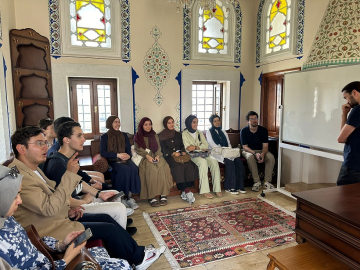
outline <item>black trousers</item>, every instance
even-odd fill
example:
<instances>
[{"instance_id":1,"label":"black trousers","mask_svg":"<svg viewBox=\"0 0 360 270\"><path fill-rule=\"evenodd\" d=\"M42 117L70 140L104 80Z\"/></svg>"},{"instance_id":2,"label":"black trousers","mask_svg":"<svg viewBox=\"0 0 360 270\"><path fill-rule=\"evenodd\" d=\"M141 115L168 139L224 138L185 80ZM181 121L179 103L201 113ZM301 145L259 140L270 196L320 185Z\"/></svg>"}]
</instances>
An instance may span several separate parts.
<instances>
[{"instance_id":1,"label":"black trousers","mask_svg":"<svg viewBox=\"0 0 360 270\"><path fill-rule=\"evenodd\" d=\"M113 218L106 214L85 214L77 221L80 222L84 225L85 229L90 228L92 232L93 236L88 240L95 240L100 239L104 241L107 250L111 258L118 258L127 260L130 265L136 265L140 264L143 260L144 256L144 246L138 246L136 242Z\"/></svg>"},{"instance_id":2,"label":"black trousers","mask_svg":"<svg viewBox=\"0 0 360 270\"><path fill-rule=\"evenodd\" d=\"M235 158L233 161L229 159L225 158L224 157L225 171L225 179L224 186L225 190L233 189L237 190L241 189L242 190L244 189L245 171L243 164L240 158Z\"/></svg>"},{"instance_id":3,"label":"black trousers","mask_svg":"<svg viewBox=\"0 0 360 270\"><path fill-rule=\"evenodd\" d=\"M176 186L177 184L177 189L183 191L187 188L189 188L193 186L194 186L194 182L185 182L183 183L177 183Z\"/></svg>"},{"instance_id":4,"label":"black trousers","mask_svg":"<svg viewBox=\"0 0 360 270\"><path fill-rule=\"evenodd\" d=\"M342 166L340 170L339 175L337 180L337 184L338 186L345 185L349 184L360 183L360 172L346 167L347 166Z\"/></svg>"}]
</instances>

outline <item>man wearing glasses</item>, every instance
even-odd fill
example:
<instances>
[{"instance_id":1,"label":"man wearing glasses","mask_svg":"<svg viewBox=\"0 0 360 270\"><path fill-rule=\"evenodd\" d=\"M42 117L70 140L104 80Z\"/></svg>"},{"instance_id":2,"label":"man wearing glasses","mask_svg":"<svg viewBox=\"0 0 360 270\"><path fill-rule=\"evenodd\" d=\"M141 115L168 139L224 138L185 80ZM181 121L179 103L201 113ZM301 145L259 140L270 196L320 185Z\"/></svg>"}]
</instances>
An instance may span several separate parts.
<instances>
[{"instance_id":1,"label":"man wearing glasses","mask_svg":"<svg viewBox=\"0 0 360 270\"><path fill-rule=\"evenodd\" d=\"M261 182L259 176L257 165L257 163L265 163L265 181L264 186L268 189L272 189L275 187L271 184L272 178L272 174L275 163L275 159L273 155L268 151L268 133L267 129L263 127L258 125L258 114L253 111L249 111L246 115L246 121L248 122L248 126L244 127L240 132L241 144L243 147L242 156L246 158L248 167L253 177L254 183L252 189L253 191L258 192L261 186Z\"/></svg>"}]
</instances>

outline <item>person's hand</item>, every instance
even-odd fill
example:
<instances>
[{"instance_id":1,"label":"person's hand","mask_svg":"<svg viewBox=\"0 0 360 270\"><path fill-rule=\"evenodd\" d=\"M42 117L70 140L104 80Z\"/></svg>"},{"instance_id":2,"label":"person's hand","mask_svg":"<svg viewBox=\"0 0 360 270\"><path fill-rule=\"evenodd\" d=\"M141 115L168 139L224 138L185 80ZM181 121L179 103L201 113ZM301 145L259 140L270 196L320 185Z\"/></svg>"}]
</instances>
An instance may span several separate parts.
<instances>
[{"instance_id":1,"label":"person's hand","mask_svg":"<svg viewBox=\"0 0 360 270\"><path fill-rule=\"evenodd\" d=\"M255 153L255 157L258 163L261 163L260 156L261 158L261 154L259 153Z\"/></svg>"},{"instance_id":2,"label":"person's hand","mask_svg":"<svg viewBox=\"0 0 360 270\"><path fill-rule=\"evenodd\" d=\"M88 204L92 202L93 201L93 197L90 193L86 193L81 199L82 199L82 202L83 200L85 204Z\"/></svg>"},{"instance_id":3,"label":"person's hand","mask_svg":"<svg viewBox=\"0 0 360 270\"><path fill-rule=\"evenodd\" d=\"M259 163L263 163L264 161L265 154L263 153L260 154L261 159L260 159Z\"/></svg>"},{"instance_id":4,"label":"person's hand","mask_svg":"<svg viewBox=\"0 0 360 270\"><path fill-rule=\"evenodd\" d=\"M117 193L109 191L110 192L100 192L99 194L99 198L103 200L104 201L105 201L112 196L116 195Z\"/></svg>"},{"instance_id":5,"label":"person's hand","mask_svg":"<svg viewBox=\"0 0 360 270\"><path fill-rule=\"evenodd\" d=\"M97 181L93 179L90 179L89 183L91 184L95 184Z\"/></svg>"},{"instance_id":6,"label":"person's hand","mask_svg":"<svg viewBox=\"0 0 360 270\"><path fill-rule=\"evenodd\" d=\"M173 152L173 154L172 155L177 157L181 155L179 152Z\"/></svg>"},{"instance_id":7,"label":"person's hand","mask_svg":"<svg viewBox=\"0 0 360 270\"><path fill-rule=\"evenodd\" d=\"M154 160L158 162L159 162L160 158L159 156L156 156Z\"/></svg>"},{"instance_id":8,"label":"person's hand","mask_svg":"<svg viewBox=\"0 0 360 270\"><path fill-rule=\"evenodd\" d=\"M186 155L186 152L182 152L181 155Z\"/></svg>"},{"instance_id":9,"label":"person's hand","mask_svg":"<svg viewBox=\"0 0 360 270\"><path fill-rule=\"evenodd\" d=\"M146 159L151 163L153 163L153 159L150 155L146 155Z\"/></svg>"},{"instance_id":10,"label":"person's hand","mask_svg":"<svg viewBox=\"0 0 360 270\"><path fill-rule=\"evenodd\" d=\"M64 239L60 244L60 246L59 246L61 250L65 250L66 246L68 245L80 235L85 231L72 231L74 232L70 232Z\"/></svg>"},{"instance_id":11,"label":"person's hand","mask_svg":"<svg viewBox=\"0 0 360 270\"><path fill-rule=\"evenodd\" d=\"M95 183L90 185L92 186L90 187L92 187L98 190L102 190L102 184L99 182L95 180Z\"/></svg>"},{"instance_id":12,"label":"person's hand","mask_svg":"<svg viewBox=\"0 0 360 270\"><path fill-rule=\"evenodd\" d=\"M67 264L69 264L80 252L83 247L85 247L87 241L84 241L83 243L74 248L74 245L76 244L73 243L67 248L65 253L63 259L66 263Z\"/></svg>"},{"instance_id":13,"label":"person's hand","mask_svg":"<svg viewBox=\"0 0 360 270\"><path fill-rule=\"evenodd\" d=\"M187 147L186 150L190 152L196 150L196 146L191 145Z\"/></svg>"},{"instance_id":14,"label":"person's hand","mask_svg":"<svg viewBox=\"0 0 360 270\"><path fill-rule=\"evenodd\" d=\"M77 220L83 216L83 210L84 210L86 209L82 206L77 206L79 207L71 208L69 209L68 213L68 217L72 219Z\"/></svg>"},{"instance_id":15,"label":"person's hand","mask_svg":"<svg viewBox=\"0 0 360 270\"><path fill-rule=\"evenodd\" d=\"M78 154L78 152L75 152L74 154L69 160L67 164L67 170L73 172L73 173L77 173L79 171L80 167L79 163L79 159L76 158Z\"/></svg>"},{"instance_id":16,"label":"person's hand","mask_svg":"<svg viewBox=\"0 0 360 270\"><path fill-rule=\"evenodd\" d=\"M343 115L347 115L349 112L351 108L351 106L347 103L345 104L343 104L342 107L342 111Z\"/></svg>"},{"instance_id":17,"label":"person's hand","mask_svg":"<svg viewBox=\"0 0 360 270\"><path fill-rule=\"evenodd\" d=\"M126 153L118 153L117 156L119 159L123 160L127 160L131 157Z\"/></svg>"}]
</instances>

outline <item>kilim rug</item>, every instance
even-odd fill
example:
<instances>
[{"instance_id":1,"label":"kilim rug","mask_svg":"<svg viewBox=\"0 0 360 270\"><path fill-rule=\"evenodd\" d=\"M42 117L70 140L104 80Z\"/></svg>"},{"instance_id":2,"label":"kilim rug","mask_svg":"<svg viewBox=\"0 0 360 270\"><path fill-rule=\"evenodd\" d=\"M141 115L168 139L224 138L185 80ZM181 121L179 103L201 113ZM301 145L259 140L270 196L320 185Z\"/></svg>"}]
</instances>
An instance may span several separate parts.
<instances>
[{"instance_id":1,"label":"kilim rug","mask_svg":"<svg viewBox=\"0 0 360 270\"><path fill-rule=\"evenodd\" d=\"M158 243L168 246L165 256L173 269L181 269L203 264L214 261L228 258L249 253L284 244L294 242L295 238L294 227L295 229L295 221L294 214L278 207L266 200L258 198L246 198L234 200L225 201L218 203L202 205L152 213L144 213L144 217Z\"/></svg>"}]
</instances>

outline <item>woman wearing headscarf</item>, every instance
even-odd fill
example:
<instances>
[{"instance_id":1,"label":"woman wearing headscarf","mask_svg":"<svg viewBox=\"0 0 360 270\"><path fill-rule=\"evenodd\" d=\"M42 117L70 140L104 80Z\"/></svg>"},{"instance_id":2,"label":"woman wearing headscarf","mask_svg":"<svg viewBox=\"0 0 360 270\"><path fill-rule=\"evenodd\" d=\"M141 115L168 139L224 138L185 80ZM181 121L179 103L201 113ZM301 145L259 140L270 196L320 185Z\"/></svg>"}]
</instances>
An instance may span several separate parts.
<instances>
[{"instance_id":1,"label":"woman wearing headscarf","mask_svg":"<svg viewBox=\"0 0 360 270\"><path fill-rule=\"evenodd\" d=\"M245 170L242 162L239 157L232 159L225 158L220 154L211 154L218 162L225 164L225 181L224 183L225 191L230 193L236 195L240 193L245 194L246 192L244 188ZM209 119L212 126L206 133L206 138L209 144L210 149L214 149L223 147L227 147L232 148L229 140L228 135L225 130L222 130L221 125L220 117L217 115L212 115Z\"/></svg>"},{"instance_id":2,"label":"woman wearing headscarf","mask_svg":"<svg viewBox=\"0 0 360 270\"><path fill-rule=\"evenodd\" d=\"M194 186L194 181L199 178L198 167L191 161L180 163L175 161L174 157L178 157L186 155L186 151L183 143L181 133L175 130L174 123L174 119L170 116L164 117L163 123L164 129L159 135L160 142L162 151L165 158L170 167L172 175L174 179L177 184L177 188L182 191L181 196L182 199L189 202L191 204L196 201L193 195L189 188Z\"/></svg>"},{"instance_id":3,"label":"woman wearing headscarf","mask_svg":"<svg viewBox=\"0 0 360 270\"><path fill-rule=\"evenodd\" d=\"M163 156L158 136L152 128L152 121L148 118L144 116L139 123L137 132L134 137L135 152L142 157L142 159L139 165L139 173L141 181L141 186L140 199L148 199L151 206L156 207L160 205L167 205L167 196L172 186L172 178L170 169ZM160 194L160 202L154 197Z\"/></svg>"},{"instance_id":4,"label":"woman wearing headscarf","mask_svg":"<svg viewBox=\"0 0 360 270\"><path fill-rule=\"evenodd\" d=\"M18 269L52 269L52 265L48 258L37 249L31 242L22 226L14 219L13 215L22 201L20 196L22 175L18 174L16 167L11 169L0 165L0 257L11 267ZM71 242L83 232L81 231L69 233L62 242L50 237L46 237L42 238L45 244L55 251L65 251L63 259L55 261L55 270L63 270L80 252L81 248L85 247L86 241L76 247ZM103 247L95 247L88 250L100 265L102 269L114 269L131 270L132 268L126 260L118 259L111 259Z\"/></svg>"},{"instance_id":5,"label":"woman wearing headscarf","mask_svg":"<svg viewBox=\"0 0 360 270\"><path fill-rule=\"evenodd\" d=\"M139 208L134 199L131 198L131 194L140 194L140 180L137 166L131 161L131 147L129 139L126 133L120 131L120 127L121 125L119 117L112 115L107 118L106 125L108 132L103 134L100 139L101 141L100 150L101 156L107 159L108 163L112 167L111 176L112 185L113 189L124 192L128 200L122 201L126 207L134 209Z\"/></svg>"},{"instance_id":6,"label":"woman wearing headscarf","mask_svg":"<svg viewBox=\"0 0 360 270\"><path fill-rule=\"evenodd\" d=\"M213 196L210 192L209 182L208 177L208 167L210 170L212 177L213 192L219 197L222 197L220 179L221 181L220 171L218 163L216 159L210 155L207 157L195 157L190 159L198 166L199 172L199 187L200 189L199 194L203 194L204 198L212 199ZM187 152L202 151L208 151L209 146L202 132L197 130L198 122L198 118L194 115L189 115L185 120L186 129L183 131L182 135L183 143Z\"/></svg>"}]
</instances>

